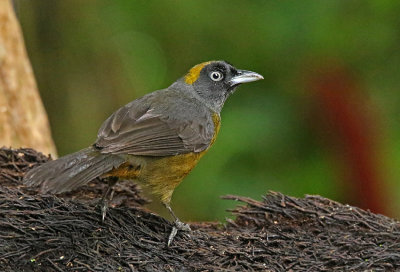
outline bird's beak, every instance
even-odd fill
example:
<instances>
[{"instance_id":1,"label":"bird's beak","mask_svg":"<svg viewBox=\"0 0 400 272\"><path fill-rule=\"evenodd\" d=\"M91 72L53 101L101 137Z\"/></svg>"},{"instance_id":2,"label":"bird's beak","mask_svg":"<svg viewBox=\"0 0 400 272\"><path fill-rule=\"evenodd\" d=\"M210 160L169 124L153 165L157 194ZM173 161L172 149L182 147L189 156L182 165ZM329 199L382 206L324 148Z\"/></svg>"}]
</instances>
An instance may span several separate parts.
<instances>
[{"instance_id":1,"label":"bird's beak","mask_svg":"<svg viewBox=\"0 0 400 272\"><path fill-rule=\"evenodd\" d=\"M231 85L232 86L238 85L239 84L251 82L259 80L264 79L263 76L257 73L250 71L242 70L238 70L238 74L232 78L229 82Z\"/></svg>"}]
</instances>

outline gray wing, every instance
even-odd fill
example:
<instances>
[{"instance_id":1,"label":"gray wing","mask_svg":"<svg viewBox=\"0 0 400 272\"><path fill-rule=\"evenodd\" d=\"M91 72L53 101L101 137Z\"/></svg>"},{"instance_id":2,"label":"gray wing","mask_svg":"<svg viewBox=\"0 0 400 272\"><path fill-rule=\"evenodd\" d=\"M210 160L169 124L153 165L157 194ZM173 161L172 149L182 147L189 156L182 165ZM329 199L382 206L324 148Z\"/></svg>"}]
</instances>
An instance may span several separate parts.
<instances>
[{"instance_id":1,"label":"gray wing","mask_svg":"<svg viewBox=\"0 0 400 272\"><path fill-rule=\"evenodd\" d=\"M95 146L100 149L100 153L126 154L152 156L165 156L195 152L200 152L206 149L209 145L214 134L214 124L212 120L212 113L195 99L183 97L173 91L162 90L133 101L115 112L104 122L98 133L98 137Z\"/></svg>"}]
</instances>

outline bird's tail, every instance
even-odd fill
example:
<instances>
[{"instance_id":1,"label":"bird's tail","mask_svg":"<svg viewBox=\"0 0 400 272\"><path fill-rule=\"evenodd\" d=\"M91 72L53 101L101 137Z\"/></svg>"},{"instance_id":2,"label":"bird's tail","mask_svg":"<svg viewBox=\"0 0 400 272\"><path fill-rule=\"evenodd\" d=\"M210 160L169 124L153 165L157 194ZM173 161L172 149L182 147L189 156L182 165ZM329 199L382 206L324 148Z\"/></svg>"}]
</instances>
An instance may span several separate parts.
<instances>
[{"instance_id":1,"label":"bird's tail","mask_svg":"<svg viewBox=\"0 0 400 272\"><path fill-rule=\"evenodd\" d=\"M102 154L93 147L89 147L72 154L67 155L56 160L50 161L30 170L24 177L24 183L29 186L40 187L41 192L60 193L67 192L85 184L107 172L119 166L124 162L123 158L114 155L106 154Z\"/></svg>"}]
</instances>

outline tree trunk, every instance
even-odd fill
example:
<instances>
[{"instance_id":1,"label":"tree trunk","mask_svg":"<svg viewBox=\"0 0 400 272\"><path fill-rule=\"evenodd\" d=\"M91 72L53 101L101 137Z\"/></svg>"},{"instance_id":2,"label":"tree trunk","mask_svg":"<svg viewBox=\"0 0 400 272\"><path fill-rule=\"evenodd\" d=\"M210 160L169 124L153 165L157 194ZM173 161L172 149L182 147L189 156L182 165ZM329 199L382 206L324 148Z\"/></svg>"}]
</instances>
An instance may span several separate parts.
<instances>
[{"instance_id":1,"label":"tree trunk","mask_svg":"<svg viewBox=\"0 0 400 272\"><path fill-rule=\"evenodd\" d=\"M1 0L0 3L0 146L25 147L32 147L46 154L51 154L56 157L56 150L50 132L47 116L40 98L30 63L25 49L20 27L14 13L11 2L7 0Z\"/></svg>"}]
</instances>

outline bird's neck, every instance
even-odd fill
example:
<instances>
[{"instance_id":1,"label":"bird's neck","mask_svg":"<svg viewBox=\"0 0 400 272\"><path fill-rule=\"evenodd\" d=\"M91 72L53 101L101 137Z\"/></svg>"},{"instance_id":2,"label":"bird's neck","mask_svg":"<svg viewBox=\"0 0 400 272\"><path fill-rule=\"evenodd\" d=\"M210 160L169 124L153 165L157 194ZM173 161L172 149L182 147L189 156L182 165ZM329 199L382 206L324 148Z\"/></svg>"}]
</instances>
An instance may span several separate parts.
<instances>
[{"instance_id":1,"label":"bird's neck","mask_svg":"<svg viewBox=\"0 0 400 272\"><path fill-rule=\"evenodd\" d=\"M212 99L208 99L203 97L197 92L193 86L189 85L183 86L184 83L178 80L178 81L174 83L169 87L172 88L181 89L182 91L183 87L185 87L187 91L185 93L190 97L194 98L199 101L213 112L219 115L226 99L227 98L223 97Z\"/></svg>"}]
</instances>

